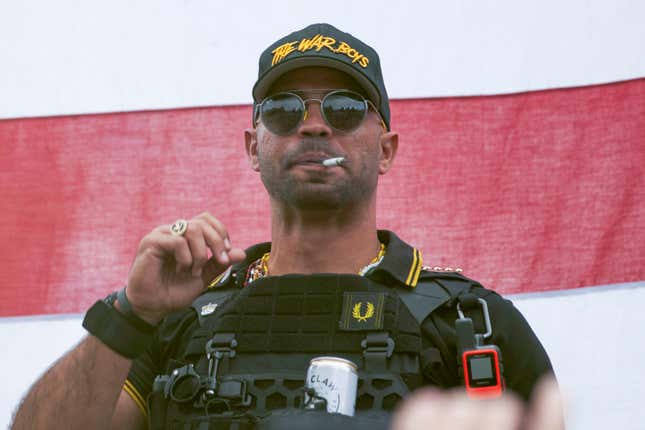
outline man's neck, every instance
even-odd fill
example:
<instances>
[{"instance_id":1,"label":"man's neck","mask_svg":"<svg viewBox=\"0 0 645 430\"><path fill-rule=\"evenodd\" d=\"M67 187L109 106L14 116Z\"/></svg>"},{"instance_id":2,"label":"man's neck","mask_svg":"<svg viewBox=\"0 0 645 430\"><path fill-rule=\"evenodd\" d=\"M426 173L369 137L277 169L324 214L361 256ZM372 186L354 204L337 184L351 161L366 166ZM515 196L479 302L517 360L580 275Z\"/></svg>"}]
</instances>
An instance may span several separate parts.
<instances>
[{"instance_id":1,"label":"man's neck","mask_svg":"<svg viewBox=\"0 0 645 430\"><path fill-rule=\"evenodd\" d=\"M308 214L296 213L285 214L281 211L272 213L272 245L268 266L270 275L281 275L289 273L351 273L356 274L377 255L380 247L376 231L375 212L374 207L369 210L356 212L365 215L360 217L337 214L327 214L330 216L308 216Z\"/></svg>"}]
</instances>

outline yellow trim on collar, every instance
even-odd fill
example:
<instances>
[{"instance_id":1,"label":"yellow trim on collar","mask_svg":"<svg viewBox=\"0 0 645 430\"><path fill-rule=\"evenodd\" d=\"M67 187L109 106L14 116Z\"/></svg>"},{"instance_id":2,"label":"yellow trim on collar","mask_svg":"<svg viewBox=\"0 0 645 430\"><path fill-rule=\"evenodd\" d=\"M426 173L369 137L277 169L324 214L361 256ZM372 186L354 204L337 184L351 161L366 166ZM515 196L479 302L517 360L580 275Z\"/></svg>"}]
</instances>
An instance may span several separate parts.
<instances>
[{"instance_id":1,"label":"yellow trim on collar","mask_svg":"<svg viewBox=\"0 0 645 430\"><path fill-rule=\"evenodd\" d=\"M219 282L227 272L229 270L225 270L225 271L218 275L216 278L211 281L207 288L208 289L212 288L218 284Z\"/></svg>"},{"instance_id":2,"label":"yellow trim on collar","mask_svg":"<svg viewBox=\"0 0 645 430\"><path fill-rule=\"evenodd\" d=\"M413 261L408 275L405 282L408 286L412 287L416 287L422 266L423 260L421 253L417 248L413 248Z\"/></svg>"},{"instance_id":3,"label":"yellow trim on collar","mask_svg":"<svg viewBox=\"0 0 645 430\"><path fill-rule=\"evenodd\" d=\"M143 398L134 385L130 381L126 379L124 384L123 389L134 401L141 411L144 417L147 417L147 413L146 404Z\"/></svg>"},{"instance_id":4,"label":"yellow trim on collar","mask_svg":"<svg viewBox=\"0 0 645 430\"><path fill-rule=\"evenodd\" d=\"M386 246L382 243L380 243L380 247L379 251L377 255L368 265L370 265L379 262L379 260L383 258L386 252Z\"/></svg>"}]
</instances>

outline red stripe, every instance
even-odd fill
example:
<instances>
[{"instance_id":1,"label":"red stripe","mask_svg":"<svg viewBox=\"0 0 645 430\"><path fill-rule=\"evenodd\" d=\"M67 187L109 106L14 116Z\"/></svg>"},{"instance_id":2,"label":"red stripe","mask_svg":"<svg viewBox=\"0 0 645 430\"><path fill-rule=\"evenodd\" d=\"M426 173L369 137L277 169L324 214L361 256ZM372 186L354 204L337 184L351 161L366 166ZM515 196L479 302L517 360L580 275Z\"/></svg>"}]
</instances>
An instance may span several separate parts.
<instances>
[{"instance_id":1,"label":"red stripe","mask_svg":"<svg viewBox=\"0 0 645 430\"><path fill-rule=\"evenodd\" d=\"M394 170L382 178L379 199L379 226L397 231L400 236L424 250L425 264L463 266L465 273L502 292L526 292L645 280L645 204L645 181L642 167L645 161L645 78L616 84L502 96L392 101L393 127L401 133L400 149ZM249 168L244 155L242 130L250 124L249 106L193 109L0 121L0 180L4 203L0 215L0 277L0 315L79 312L124 282L139 239L156 225L209 210L229 227L233 239L242 247L269 237L268 202L257 176Z\"/></svg>"}]
</instances>

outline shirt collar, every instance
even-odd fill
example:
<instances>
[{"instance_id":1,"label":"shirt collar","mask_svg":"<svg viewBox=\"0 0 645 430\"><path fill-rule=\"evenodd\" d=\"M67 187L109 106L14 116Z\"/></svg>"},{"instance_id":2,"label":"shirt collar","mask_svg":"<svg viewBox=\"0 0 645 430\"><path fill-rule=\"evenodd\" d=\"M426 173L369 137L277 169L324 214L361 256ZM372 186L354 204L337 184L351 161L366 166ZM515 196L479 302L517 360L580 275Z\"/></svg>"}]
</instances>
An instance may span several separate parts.
<instances>
[{"instance_id":1,"label":"shirt collar","mask_svg":"<svg viewBox=\"0 0 645 430\"><path fill-rule=\"evenodd\" d=\"M387 282L395 281L401 284L414 288L417 284L422 266L422 255L420 251L401 240L397 235L390 231L386 230L377 230L378 240L386 246L386 252L383 258L379 264L368 272L366 276L376 281ZM265 242L249 247L246 251L246 260L232 270L238 272L237 280L240 282L245 278L244 274L250 264L260 258L265 253L270 251L271 246L270 242Z\"/></svg>"},{"instance_id":2,"label":"shirt collar","mask_svg":"<svg viewBox=\"0 0 645 430\"><path fill-rule=\"evenodd\" d=\"M383 259L379 265L370 272L367 276L378 281L388 281L395 280L402 284L413 288L417 285L421 270L423 261L421 252L400 239L397 235L390 231L386 230L378 230L378 239L387 246L387 250Z\"/></svg>"}]
</instances>

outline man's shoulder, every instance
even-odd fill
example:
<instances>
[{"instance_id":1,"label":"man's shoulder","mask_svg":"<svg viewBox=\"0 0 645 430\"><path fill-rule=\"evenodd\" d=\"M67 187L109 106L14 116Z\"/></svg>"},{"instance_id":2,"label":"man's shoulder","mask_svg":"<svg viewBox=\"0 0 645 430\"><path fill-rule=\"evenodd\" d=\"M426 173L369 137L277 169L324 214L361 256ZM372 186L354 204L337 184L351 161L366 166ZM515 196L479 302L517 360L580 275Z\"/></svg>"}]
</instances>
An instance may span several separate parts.
<instances>
[{"instance_id":1,"label":"man's shoulder","mask_svg":"<svg viewBox=\"0 0 645 430\"><path fill-rule=\"evenodd\" d=\"M483 299L490 305L505 308L512 304L493 288L484 286L478 281L464 274L463 270L453 267L424 266L422 270L417 288L421 291L434 291L435 293L440 290L444 291L449 298L446 305L455 306L457 302L468 300L468 296L479 299Z\"/></svg>"},{"instance_id":2,"label":"man's shoulder","mask_svg":"<svg viewBox=\"0 0 645 430\"><path fill-rule=\"evenodd\" d=\"M465 291L481 288L485 289L479 282L465 275L462 269L457 267L444 267L424 265L421 269L418 287L425 288L435 288L439 287L450 295L455 297Z\"/></svg>"},{"instance_id":3,"label":"man's shoulder","mask_svg":"<svg viewBox=\"0 0 645 430\"><path fill-rule=\"evenodd\" d=\"M415 287L397 286L396 289L400 298L404 302L415 318L420 323L428 317L431 313L440 308L453 306L459 296L470 291L480 284L458 272L441 270L435 267L422 266L417 283Z\"/></svg>"}]
</instances>

